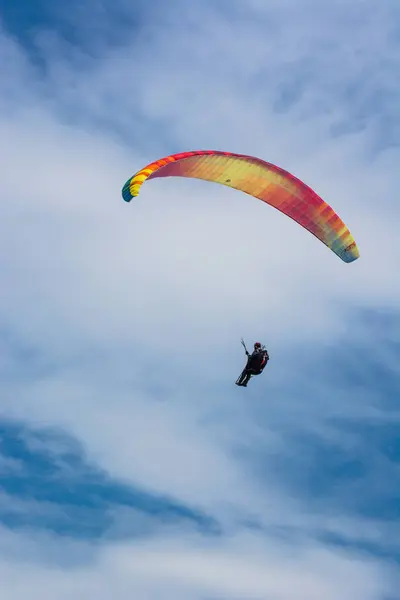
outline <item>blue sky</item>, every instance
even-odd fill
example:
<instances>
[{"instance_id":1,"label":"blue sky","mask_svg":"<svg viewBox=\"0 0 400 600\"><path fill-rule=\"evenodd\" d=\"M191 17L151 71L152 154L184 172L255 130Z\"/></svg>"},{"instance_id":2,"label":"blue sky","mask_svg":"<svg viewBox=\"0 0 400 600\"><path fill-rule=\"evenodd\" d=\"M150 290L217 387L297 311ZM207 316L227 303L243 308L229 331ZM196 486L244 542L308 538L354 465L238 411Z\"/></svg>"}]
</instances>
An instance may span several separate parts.
<instances>
[{"instance_id":1,"label":"blue sky","mask_svg":"<svg viewBox=\"0 0 400 600\"><path fill-rule=\"evenodd\" d=\"M400 102L400 9L396 0L322 3L315 0L269 0L132 3L124 0L57 3L46 0L18 3L0 0L0 55L3 64L0 91L0 145L3 158L0 229L0 382L0 572L3 600L99 597L187 600L398 600L399 596L400 438L400 287L398 265ZM253 154L289 169L316 189L337 210L357 238L362 258L347 266L293 222L248 196L200 181L153 180L137 203L124 204L120 191L127 178L147 162L176 151L213 148ZM272 357L266 372L243 391L233 385L244 363L240 338L264 340Z\"/></svg>"}]
</instances>

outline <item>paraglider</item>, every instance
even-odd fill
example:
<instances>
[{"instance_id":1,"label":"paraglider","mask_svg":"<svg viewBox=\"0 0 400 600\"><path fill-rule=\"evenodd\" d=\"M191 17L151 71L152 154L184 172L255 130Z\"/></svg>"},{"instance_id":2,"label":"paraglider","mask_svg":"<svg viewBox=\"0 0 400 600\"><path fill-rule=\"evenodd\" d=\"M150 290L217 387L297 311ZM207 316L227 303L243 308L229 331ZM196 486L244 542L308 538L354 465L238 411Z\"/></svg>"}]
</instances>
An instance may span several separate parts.
<instances>
[{"instance_id":1,"label":"paraglider","mask_svg":"<svg viewBox=\"0 0 400 600\"><path fill-rule=\"evenodd\" d=\"M252 353L249 353L242 338L241 342L245 350L247 357L247 363L242 372L235 383L239 386L246 387L252 376L258 375L262 373L270 358L269 354L264 345L259 342L254 342L254 349Z\"/></svg>"},{"instance_id":2,"label":"paraglider","mask_svg":"<svg viewBox=\"0 0 400 600\"><path fill-rule=\"evenodd\" d=\"M144 182L152 179L173 176L199 179L224 185L244 192L275 208L296 222L324 244L345 263L350 263L360 258L359 249L350 231L335 211L313 190L302 181L287 171L273 164L252 156L221 151L207 150L198 150L170 155L148 164L127 180L122 189L122 197L127 202L138 196ZM252 355L245 348L248 359L246 365L235 385L246 387L252 376L261 374L269 360L268 351L260 343L256 343Z\"/></svg>"},{"instance_id":3,"label":"paraglider","mask_svg":"<svg viewBox=\"0 0 400 600\"><path fill-rule=\"evenodd\" d=\"M263 201L291 218L321 241L346 263L354 262L359 256L359 251L356 243L348 228L332 208L306 184L284 169L255 157L227 152L208 150L200 150L171 155L160 159L147 165L130 178L123 187L122 192L123 199L127 202L138 195L141 187L146 180L161 177L175 176L200 179L221 184L244 192Z\"/></svg>"}]
</instances>

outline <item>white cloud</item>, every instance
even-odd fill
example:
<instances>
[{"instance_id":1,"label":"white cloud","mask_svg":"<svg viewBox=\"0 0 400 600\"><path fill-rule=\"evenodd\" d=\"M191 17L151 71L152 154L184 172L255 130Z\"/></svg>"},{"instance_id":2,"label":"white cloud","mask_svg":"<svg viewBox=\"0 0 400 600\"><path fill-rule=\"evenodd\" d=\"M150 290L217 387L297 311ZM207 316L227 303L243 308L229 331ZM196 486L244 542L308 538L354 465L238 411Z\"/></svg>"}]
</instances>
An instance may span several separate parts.
<instances>
[{"instance_id":1,"label":"white cloud","mask_svg":"<svg viewBox=\"0 0 400 600\"><path fill-rule=\"evenodd\" d=\"M95 594L100 600L112 594L122 600L134 596L152 599L189 598L194 600L213 597L256 600L272 597L282 600L297 598L313 600L323 597L329 599L374 600L383 591L387 590L394 574L391 570L359 557L349 557L344 553L327 552L323 547L286 548L278 543L270 545L254 536L241 536L220 544L214 542L205 544L195 539L178 540L174 538L133 545L112 545L99 551L89 560L85 560L85 545L74 544L68 548L83 558L81 567L72 564L63 569L53 564L29 565L29 554L35 550L37 559L42 551L40 545L28 542L25 547L25 561L19 561L0 559L0 570L4 600L25 598L34 588L44 600L56 596L61 599L73 597L78 599ZM16 548L23 540L14 537L10 542ZM19 577L22 569L25 577Z\"/></svg>"}]
</instances>

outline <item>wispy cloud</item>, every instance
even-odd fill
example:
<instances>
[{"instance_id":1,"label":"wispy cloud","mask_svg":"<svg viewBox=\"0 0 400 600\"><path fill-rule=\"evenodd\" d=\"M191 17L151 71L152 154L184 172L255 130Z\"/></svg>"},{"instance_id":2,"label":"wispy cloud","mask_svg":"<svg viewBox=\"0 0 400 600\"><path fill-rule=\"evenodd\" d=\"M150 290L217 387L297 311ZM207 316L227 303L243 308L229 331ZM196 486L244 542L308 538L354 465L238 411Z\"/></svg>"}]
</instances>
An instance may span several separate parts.
<instances>
[{"instance_id":1,"label":"wispy cloud","mask_svg":"<svg viewBox=\"0 0 400 600\"><path fill-rule=\"evenodd\" d=\"M0 425L2 478L2 494L0 498L0 522L11 528L43 529L80 538L122 535L123 537L147 534L160 526L181 522L199 528L206 533L217 533L217 523L203 514L165 498L147 493L143 490L115 481L104 472L86 462L83 450L75 440L60 431L36 431L17 423L2 421Z\"/></svg>"}]
</instances>

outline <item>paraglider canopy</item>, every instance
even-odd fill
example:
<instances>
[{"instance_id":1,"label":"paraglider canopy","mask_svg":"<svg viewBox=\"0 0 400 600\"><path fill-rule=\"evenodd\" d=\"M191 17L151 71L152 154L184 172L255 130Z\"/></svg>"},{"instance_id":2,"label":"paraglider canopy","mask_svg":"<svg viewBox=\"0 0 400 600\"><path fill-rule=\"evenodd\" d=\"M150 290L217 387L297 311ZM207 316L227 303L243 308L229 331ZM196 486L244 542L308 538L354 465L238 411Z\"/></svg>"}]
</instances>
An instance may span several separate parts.
<instances>
[{"instance_id":1,"label":"paraglider canopy","mask_svg":"<svg viewBox=\"0 0 400 600\"><path fill-rule=\"evenodd\" d=\"M348 228L332 208L306 184L290 173L279 167L255 157L227 152L208 150L201 150L171 155L160 159L144 167L126 182L122 190L122 195L126 203L138 195L141 187L147 179L172 176L196 178L225 185L247 193L274 207L295 221L321 241L346 263L354 262L359 256L359 251L356 243Z\"/></svg>"}]
</instances>

